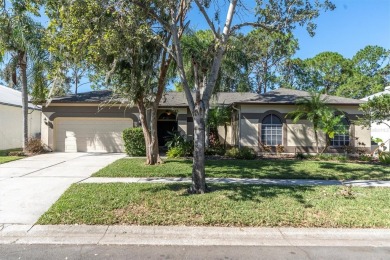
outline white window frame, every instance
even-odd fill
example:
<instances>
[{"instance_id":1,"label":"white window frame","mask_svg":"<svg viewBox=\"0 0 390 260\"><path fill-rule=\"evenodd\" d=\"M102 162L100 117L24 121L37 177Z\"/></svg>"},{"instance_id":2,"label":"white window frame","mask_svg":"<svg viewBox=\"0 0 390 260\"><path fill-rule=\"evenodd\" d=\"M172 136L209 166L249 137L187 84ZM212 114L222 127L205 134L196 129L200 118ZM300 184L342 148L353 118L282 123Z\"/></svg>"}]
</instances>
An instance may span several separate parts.
<instances>
[{"instance_id":1,"label":"white window frame","mask_svg":"<svg viewBox=\"0 0 390 260\"><path fill-rule=\"evenodd\" d=\"M281 123L282 124L272 124L274 123L269 124L265 124L261 123L261 141L264 145L271 146L283 145L283 123L279 116L276 115L271 113L272 114L269 114L262 119L262 123L266 117L271 116L271 122L272 120L272 116L274 116L278 118ZM271 137L271 144L267 143L268 138L265 138L270 135ZM277 131L280 130L281 134L273 134L272 132L275 131ZM278 139L277 136L280 136L280 143L277 143ZM271 134L267 134L266 131L268 131L266 130L271 131ZM276 138L276 144L272 144L275 140ZM269 127L272 129L264 129L267 128Z\"/></svg>"}]
</instances>

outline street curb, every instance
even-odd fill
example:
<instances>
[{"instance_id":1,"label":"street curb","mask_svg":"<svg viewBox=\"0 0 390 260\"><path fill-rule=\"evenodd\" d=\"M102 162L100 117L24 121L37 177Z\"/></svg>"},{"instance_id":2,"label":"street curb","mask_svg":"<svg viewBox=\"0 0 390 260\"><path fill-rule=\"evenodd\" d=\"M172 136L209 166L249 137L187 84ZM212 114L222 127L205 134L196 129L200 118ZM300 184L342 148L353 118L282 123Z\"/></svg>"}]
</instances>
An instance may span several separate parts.
<instances>
[{"instance_id":1,"label":"street curb","mask_svg":"<svg viewBox=\"0 0 390 260\"><path fill-rule=\"evenodd\" d=\"M4 225L0 232L0 244L58 244L63 245L72 244L95 245L171 245L194 246L214 245L225 246L341 246L390 247L390 229L351 229L299 228L283 228L221 227L197 227L175 226L116 226L64 225Z\"/></svg>"}]
</instances>

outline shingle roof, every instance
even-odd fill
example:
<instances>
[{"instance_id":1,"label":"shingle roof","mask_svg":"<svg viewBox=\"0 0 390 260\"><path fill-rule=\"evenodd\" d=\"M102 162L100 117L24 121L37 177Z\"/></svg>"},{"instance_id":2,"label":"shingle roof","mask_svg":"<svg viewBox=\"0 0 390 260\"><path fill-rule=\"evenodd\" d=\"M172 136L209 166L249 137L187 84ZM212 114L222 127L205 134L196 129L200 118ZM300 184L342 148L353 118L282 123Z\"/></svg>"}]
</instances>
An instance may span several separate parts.
<instances>
[{"instance_id":1,"label":"shingle roof","mask_svg":"<svg viewBox=\"0 0 390 260\"><path fill-rule=\"evenodd\" d=\"M257 104L261 103L266 104L295 104L297 100L310 96L310 93L305 91L296 90L290 89L281 88L268 92L264 94L257 95L256 97L252 98L242 101L234 102L236 103L253 104ZM365 102L363 101L354 99L335 96L325 95L321 95L325 100L327 104L344 104L357 105Z\"/></svg>"},{"instance_id":2,"label":"shingle roof","mask_svg":"<svg viewBox=\"0 0 390 260\"><path fill-rule=\"evenodd\" d=\"M82 93L78 93L77 95L71 95L63 97L58 97L52 98L51 103L98 103L105 102L110 100L122 103L125 103L125 100L120 98L112 97L112 91L108 90L103 90L99 91L94 91ZM241 101L256 97L258 94L250 93L235 93L221 92L212 96L210 103L219 105L226 104L231 104L234 102ZM184 92L168 92L164 93L159 106L172 107L186 107L188 106L186 98Z\"/></svg>"},{"instance_id":3,"label":"shingle roof","mask_svg":"<svg viewBox=\"0 0 390 260\"><path fill-rule=\"evenodd\" d=\"M0 85L0 104L3 104L13 106L22 107L22 96L20 91L7 87ZM28 107L32 109L40 109L40 108L29 103L29 105Z\"/></svg>"},{"instance_id":4,"label":"shingle roof","mask_svg":"<svg viewBox=\"0 0 390 260\"><path fill-rule=\"evenodd\" d=\"M229 105L236 102L243 101L249 99L254 98L259 95L252 93L246 92L242 93L232 92L219 92L211 96L210 105ZM187 100L184 92L167 92L163 97L160 103L160 106L177 107L184 107L188 106ZM193 98L195 95L193 92Z\"/></svg>"},{"instance_id":5,"label":"shingle roof","mask_svg":"<svg viewBox=\"0 0 390 260\"><path fill-rule=\"evenodd\" d=\"M279 89L262 94L258 94L246 92L242 93L232 92L220 92L212 96L210 103L212 105L223 105L221 104L229 105L234 103L245 104L272 104L276 103L283 104L294 104L298 99L310 96L309 92L280 88ZM99 91L94 91L82 93L75 95L71 95L64 97L58 97L51 100L52 103L99 103L111 100L122 103L126 103L125 99L121 98L112 97L112 91L108 90L103 90ZM159 106L168 107L187 107L187 101L184 92L168 92L163 95ZM340 97L334 96L322 95L328 104L349 104L354 105L364 103L364 101Z\"/></svg>"},{"instance_id":6,"label":"shingle roof","mask_svg":"<svg viewBox=\"0 0 390 260\"><path fill-rule=\"evenodd\" d=\"M78 95L72 94L67 96L61 97L54 97L51 99L51 103L99 103L109 101L111 100L120 102L123 99L112 97L112 91L110 90L99 90L97 91L93 91L81 93L76 94Z\"/></svg>"}]
</instances>

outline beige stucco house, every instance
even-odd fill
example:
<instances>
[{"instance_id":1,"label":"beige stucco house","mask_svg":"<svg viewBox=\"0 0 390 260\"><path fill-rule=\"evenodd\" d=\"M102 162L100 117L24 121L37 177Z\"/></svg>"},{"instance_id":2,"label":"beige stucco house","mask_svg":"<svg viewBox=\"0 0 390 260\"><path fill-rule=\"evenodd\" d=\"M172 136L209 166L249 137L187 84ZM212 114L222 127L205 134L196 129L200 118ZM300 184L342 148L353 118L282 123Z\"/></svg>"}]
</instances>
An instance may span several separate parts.
<instances>
[{"instance_id":1,"label":"beige stucco house","mask_svg":"<svg viewBox=\"0 0 390 260\"><path fill-rule=\"evenodd\" d=\"M42 108L42 141L56 151L109 152L123 152L123 144L121 133L125 128L139 126L138 112L135 107L130 107L117 98L116 103L108 105L101 105L111 98L112 93L107 90L102 91L95 91L59 98L54 98L48 106ZM307 92L281 88L261 95L250 93L217 93L211 101L211 106L228 105L232 107L234 111L227 133L227 143L232 146L251 147L260 153L264 151L264 147L270 147L273 151L277 145L283 146L285 152L289 153L302 152L315 152L315 143L313 131L308 121L302 120L296 124L286 117L287 113L296 109L295 103L297 99L308 96ZM167 132L176 129L182 132L188 139L192 139L193 131L193 121L184 94L179 92L167 92L161 100L158 116L158 129L160 146L164 144L163 139ZM370 150L370 130L362 128L353 124L359 113L358 107L363 101L338 97L328 96L327 102L345 113L347 119L344 123L349 130L346 134L336 136L331 142L330 152L342 152L345 146L362 149ZM225 137L222 125L218 130L221 138ZM325 144L325 136L320 134L321 146Z\"/></svg>"},{"instance_id":2,"label":"beige stucco house","mask_svg":"<svg viewBox=\"0 0 390 260\"><path fill-rule=\"evenodd\" d=\"M0 86L0 150L4 150L16 148L21 148L23 143L22 112L22 101L21 92L4 86ZM41 108L30 104L29 105L28 123L29 133L29 137L34 137L39 138L40 133L41 121Z\"/></svg>"}]
</instances>

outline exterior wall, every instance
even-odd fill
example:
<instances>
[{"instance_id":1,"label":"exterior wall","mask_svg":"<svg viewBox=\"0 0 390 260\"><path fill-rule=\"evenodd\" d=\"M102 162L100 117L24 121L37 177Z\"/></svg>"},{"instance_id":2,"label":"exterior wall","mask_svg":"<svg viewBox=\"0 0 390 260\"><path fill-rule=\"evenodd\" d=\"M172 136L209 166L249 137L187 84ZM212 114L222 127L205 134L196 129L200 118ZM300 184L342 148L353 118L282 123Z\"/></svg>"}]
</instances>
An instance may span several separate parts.
<instances>
[{"instance_id":1,"label":"exterior wall","mask_svg":"<svg viewBox=\"0 0 390 260\"><path fill-rule=\"evenodd\" d=\"M386 124L379 124L373 123L371 126L371 134L373 138L379 138L383 140L385 142L387 141L386 145L387 144L389 144L390 136L390 127L386 125L390 125L390 121L385 121Z\"/></svg>"},{"instance_id":2,"label":"exterior wall","mask_svg":"<svg viewBox=\"0 0 390 260\"><path fill-rule=\"evenodd\" d=\"M4 105L0 104L0 150L3 150L17 148L21 148L23 143L23 130L22 122L23 116L21 107ZM39 137L41 130L41 111L37 110L31 110L30 108L28 116L29 137Z\"/></svg>"},{"instance_id":3,"label":"exterior wall","mask_svg":"<svg viewBox=\"0 0 390 260\"><path fill-rule=\"evenodd\" d=\"M188 135L187 118L187 108L178 108L180 109L176 109L177 113L178 129L179 132L184 133L182 134L186 136Z\"/></svg>"},{"instance_id":4,"label":"exterior wall","mask_svg":"<svg viewBox=\"0 0 390 260\"><path fill-rule=\"evenodd\" d=\"M227 125L226 143L229 146L234 146L235 142L234 135L233 125ZM218 128L219 140L222 145L224 143L225 133L225 127L223 126L219 126Z\"/></svg>"},{"instance_id":5,"label":"exterior wall","mask_svg":"<svg viewBox=\"0 0 390 260\"><path fill-rule=\"evenodd\" d=\"M313 153L316 152L316 145L314 131L310 122L306 120L300 120L298 123L294 124L291 119L286 119L287 114L297 108L293 105L279 105L257 104L255 105L241 105L241 116L240 125L241 133L238 134L239 138L239 145L253 148L258 152L264 152L264 148L260 142L261 134L261 123L263 118L267 115L272 113L277 115L283 121L283 142L284 152L290 153L301 152ZM367 152L370 152L370 129L361 129L361 126L356 126L351 123L361 113L358 109L358 106L347 106L341 105L335 107L345 112L347 117L351 121L350 132L350 136L351 146L357 149L361 149ZM326 137L321 131L318 132L319 142L319 148L320 152L325 147ZM342 147L329 147L327 152L343 152ZM272 152L276 151L275 147L271 148Z\"/></svg>"}]
</instances>

